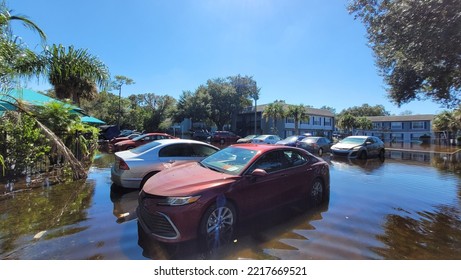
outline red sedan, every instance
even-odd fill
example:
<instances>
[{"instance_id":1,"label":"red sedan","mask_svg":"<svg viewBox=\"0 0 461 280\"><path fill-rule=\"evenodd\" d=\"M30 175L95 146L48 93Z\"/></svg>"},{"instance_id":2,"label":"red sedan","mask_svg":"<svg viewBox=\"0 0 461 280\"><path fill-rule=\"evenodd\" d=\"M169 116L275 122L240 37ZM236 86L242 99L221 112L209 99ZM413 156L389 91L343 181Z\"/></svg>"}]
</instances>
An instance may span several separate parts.
<instances>
[{"instance_id":1,"label":"red sedan","mask_svg":"<svg viewBox=\"0 0 461 280\"><path fill-rule=\"evenodd\" d=\"M177 137L164 133L148 133L141 135L132 139L129 139L118 142L114 144L114 150L117 151L121 151L131 149L142 145L156 140L165 139L176 139Z\"/></svg>"},{"instance_id":2,"label":"red sedan","mask_svg":"<svg viewBox=\"0 0 461 280\"><path fill-rule=\"evenodd\" d=\"M286 146L243 144L230 146L198 162L186 164L168 169L158 173L148 180L140 193L137 211L139 223L144 231L159 241L173 243L199 238L207 242L225 241L230 240L238 222L248 219L267 211L284 205L301 202L306 206L317 206L329 199L330 180L329 165L323 160L299 148Z\"/></svg>"}]
</instances>

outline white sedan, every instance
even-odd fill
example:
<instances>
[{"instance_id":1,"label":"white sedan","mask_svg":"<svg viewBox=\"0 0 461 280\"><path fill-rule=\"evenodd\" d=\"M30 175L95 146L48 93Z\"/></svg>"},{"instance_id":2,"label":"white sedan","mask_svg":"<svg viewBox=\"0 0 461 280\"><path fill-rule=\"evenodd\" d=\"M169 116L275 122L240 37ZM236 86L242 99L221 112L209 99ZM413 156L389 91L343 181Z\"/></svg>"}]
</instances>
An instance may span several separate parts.
<instances>
[{"instance_id":1,"label":"white sedan","mask_svg":"<svg viewBox=\"0 0 461 280\"><path fill-rule=\"evenodd\" d=\"M274 144L282 139L279 136L275 135L261 135L252 139L252 143L259 144Z\"/></svg>"},{"instance_id":2,"label":"white sedan","mask_svg":"<svg viewBox=\"0 0 461 280\"><path fill-rule=\"evenodd\" d=\"M199 161L219 150L217 147L200 141L184 139L163 139L148 143L133 149L115 153L115 162L111 170L111 179L114 185L126 188L139 188L143 186L146 180L155 174L169 167L193 161Z\"/></svg>"}]
</instances>

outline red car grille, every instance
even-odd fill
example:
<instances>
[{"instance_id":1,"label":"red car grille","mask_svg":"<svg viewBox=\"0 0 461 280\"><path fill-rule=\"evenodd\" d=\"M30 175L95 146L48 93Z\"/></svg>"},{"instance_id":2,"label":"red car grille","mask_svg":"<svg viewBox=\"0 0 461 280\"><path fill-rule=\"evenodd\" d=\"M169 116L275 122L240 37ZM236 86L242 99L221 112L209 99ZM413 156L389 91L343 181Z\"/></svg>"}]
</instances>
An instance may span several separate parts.
<instances>
[{"instance_id":1,"label":"red car grille","mask_svg":"<svg viewBox=\"0 0 461 280\"><path fill-rule=\"evenodd\" d=\"M155 210L157 203L165 200L165 197L148 195L149 194L142 193L140 196L139 206L140 208L139 215L138 219L141 219L144 225L148 228L151 233L160 237L168 239L172 239L177 238L179 234L175 227L172 223L168 216Z\"/></svg>"},{"instance_id":2,"label":"red car grille","mask_svg":"<svg viewBox=\"0 0 461 280\"><path fill-rule=\"evenodd\" d=\"M139 217L144 223L150 231L151 233L160 237L171 239L177 237L178 235L175 229L168 218L163 214L157 212L153 214L148 213L145 209L141 209L140 213L141 217Z\"/></svg>"}]
</instances>

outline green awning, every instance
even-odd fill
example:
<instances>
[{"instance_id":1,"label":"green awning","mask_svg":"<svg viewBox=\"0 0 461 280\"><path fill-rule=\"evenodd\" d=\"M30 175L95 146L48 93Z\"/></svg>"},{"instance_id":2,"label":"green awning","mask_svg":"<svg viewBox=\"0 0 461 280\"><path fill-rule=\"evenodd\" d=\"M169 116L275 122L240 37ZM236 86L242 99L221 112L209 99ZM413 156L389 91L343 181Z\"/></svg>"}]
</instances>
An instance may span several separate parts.
<instances>
[{"instance_id":1,"label":"green awning","mask_svg":"<svg viewBox=\"0 0 461 280\"><path fill-rule=\"evenodd\" d=\"M72 113L75 113L81 116L81 121L85 123L96 124L105 124L105 122L96 118L87 115L82 109L70 104L66 103L35 91L28 89L12 89L5 93L0 95L0 113L4 111L15 110L17 109L15 105L16 100L20 100L25 103L30 105L37 106L42 106L46 104L46 103L55 102L61 103L66 105Z\"/></svg>"},{"instance_id":2,"label":"green awning","mask_svg":"<svg viewBox=\"0 0 461 280\"><path fill-rule=\"evenodd\" d=\"M94 117L88 116L82 116L81 119L81 121L85 123L96 124L106 124L105 122Z\"/></svg>"}]
</instances>

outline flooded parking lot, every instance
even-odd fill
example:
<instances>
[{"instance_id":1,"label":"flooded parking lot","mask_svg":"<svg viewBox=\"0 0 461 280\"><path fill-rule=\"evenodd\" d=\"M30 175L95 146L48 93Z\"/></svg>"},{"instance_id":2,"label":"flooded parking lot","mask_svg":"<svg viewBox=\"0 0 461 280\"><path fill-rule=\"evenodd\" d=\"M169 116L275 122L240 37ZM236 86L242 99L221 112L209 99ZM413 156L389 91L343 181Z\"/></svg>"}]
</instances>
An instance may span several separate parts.
<instances>
[{"instance_id":1,"label":"flooded parking lot","mask_svg":"<svg viewBox=\"0 0 461 280\"><path fill-rule=\"evenodd\" d=\"M352 160L323 157L330 163L331 177L331 192L329 202L319 208L306 211L292 207L262 216L241 226L232 243L218 248L204 248L195 242L191 242L177 246L166 246L152 240L139 231L135 211L137 204L137 191L116 192L111 190L110 167L113 161L113 155L103 154L98 157L86 181L39 188L0 198L0 259L106 259L110 260L145 259L360 259L461 259L461 154L394 151L386 152L386 159Z\"/></svg>"}]
</instances>

